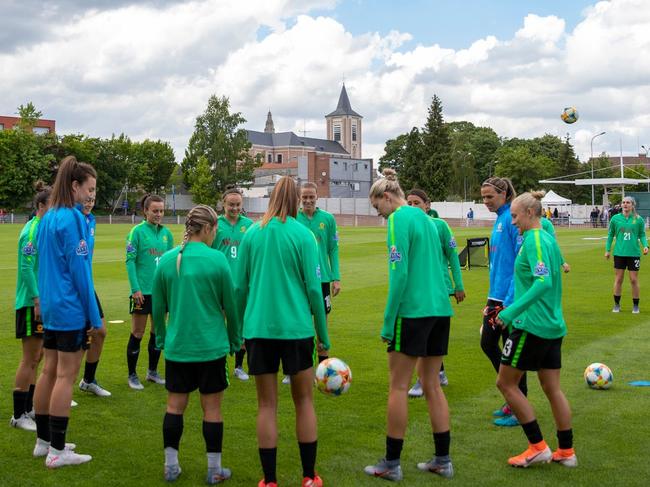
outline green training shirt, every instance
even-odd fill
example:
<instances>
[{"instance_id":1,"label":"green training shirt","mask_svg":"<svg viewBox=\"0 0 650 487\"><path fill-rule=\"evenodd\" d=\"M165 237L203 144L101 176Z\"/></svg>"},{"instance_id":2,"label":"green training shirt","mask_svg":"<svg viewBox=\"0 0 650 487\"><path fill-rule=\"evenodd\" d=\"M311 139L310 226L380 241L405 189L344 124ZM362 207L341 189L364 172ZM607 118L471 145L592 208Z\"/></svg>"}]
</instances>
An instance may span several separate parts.
<instances>
[{"instance_id":1,"label":"green training shirt","mask_svg":"<svg viewBox=\"0 0 650 487\"><path fill-rule=\"evenodd\" d=\"M436 218L440 218L438 213L435 209L431 208L425 213L431 217Z\"/></svg>"},{"instance_id":2,"label":"green training shirt","mask_svg":"<svg viewBox=\"0 0 650 487\"><path fill-rule=\"evenodd\" d=\"M448 270L444 273L446 285L448 290L448 294L452 294L456 291L463 291L464 289L459 260L457 252L457 244L452 231L446 221L438 218L432 218L432 221L435 223L438 233L442 250L441 257L441 264L443 268L450 267L453 280L453 284Z\"/></svg>"},{"instance_id":3,"label":"green training shirt","mask_svg":"<svg viewBox=\"0 0 650 487\"><path fill-rule=\"evenodd\" d=\"M35 217L28 221L20 232L18 243L18 253L17 276L16 288L15 309L34 306L34 298L40 297L37 285L38 279L38 265L37 234L40 218Z\"/></svg>"},{"instance_id":4,"label":"green training shirt","mask_svg":"<svg viewBox=\"0 0 650 487\"><path fill-rule=\"evenodd\" d=\"M326 283L334 281L340 281L338 246L338 235L336 221L333 215L317 207L312 217L308 217L301 209L298 213L297 220L310 229L315 236L318 244L320 266L321 272L321 282Z\"/></svg>"},{"instance_id":5,"label":"green training shirt","mask_svg":"<svg viewBox=\"0 0 650 487\"><path fill-rule=\"evenodd\" d=\"M328 349L329 343L322 293L320 269L318 258L318 247L314 235L294 218L288 216L284 224L277 218L273 218L263 228L260 222L253 224L246 233L240 245L239 264L236 280L240 315L243 315L243 336L247 339L257 338L276 339L302 339L314 336L314 323L319 340Z\"/></svg>"},{"instance_id":6,"label":"green training shirt","mask_svg":"<svg viewBox=\"0 0 650 487\"><path fill-rule=\"evenodd\" d=\"M156 347L165 350L166 359L181 362L204 362L218 359L241 348L241 340L239 334L240 326L230 268L223 254L200 242L187 242L181 258L180 272L177 271L177 259L181 246L176 247L162 256L154 274L152 301L152 311L156 337Z\"/></svg>"},{"instance_id":7,"label":"green training shirt","mask_svg":"<svg viewBox=\"0 0 650 487\"><path fill-rule=\"evenodd\" d=\"M552 223L549 219L548 219L544 217L540 218L541 228L548 233L553 237L556 238L556 234L555 229Z\"/></svg>"},{"instance_id":8,"label":"green training shirt","mask_svg":"<svg viewBox=\"0 0 650 487\"><path fill-rule=\"evenodd\" d=\"M239 217L235 224L231 224L224 214L218 218L217 230L215 238L212 244L212 248L221 251L226 257L233 273L235 272L235 266L238 260L238 256L239 246L246 231L254 222L243 215L239 215Z\"/></svg>"},{"instance_id":9,"label":"green training shirt","mask_svg":"<svg viewBox=\"0 0 650 487\"><path fill-rule=\"evenodd\" d=\"M384 314L384 322L381 336L389 341L393 339L395 323L398 317L416 318L453 315L444 274L449 272L442 253L439 235L433 220L418 208L403 206L398 208L388 218L387 240L388 250L389 286L388 296Z\"/></svg>"},{"instance_id":10,"label":"green training shirt","mask_svg":"<svg viewBox=\"0 0 650 487\"><path fill-rule=\"evenodd\" d=\"M173 248L173 236L167 228L161 225L153 225L145 220L132 228L127 237L126 244L126 267L132 294L139 290L144 295L151 295L154 272L161 256L167 251Z\"/></svg>"},{"instance_id":11,"label":"green training shirt","mask_svg":"<svg viewBox=\"0 0 650 487\"><path fill-rule=\"evenodd\" d=\"M561 272L562 257L556 240L548 233L541 229L530 229L523 233L523 242L515 261L515 296L512 304L499 313L499 317L503 322L516 328L524 330L545 339L553 339L565 336L567 331L562 311L562 291Z\"/></svg>"},{"instance_id":12,"label":"green training shirt","mask_svg":"<svg viewBox=\"0 0 650 487\"><path fill-rule=\"evenodd\" d=\"M621 212L611 218L609 225L608 237L606 244L606 251L611 252L612 241L615 237L615 243L613 256L640 257L641 253L639 245L639 240L644 248L648 246L645 230L645 223L643 218L632 213L626 218Z\"/></svg>"}]
</instances>

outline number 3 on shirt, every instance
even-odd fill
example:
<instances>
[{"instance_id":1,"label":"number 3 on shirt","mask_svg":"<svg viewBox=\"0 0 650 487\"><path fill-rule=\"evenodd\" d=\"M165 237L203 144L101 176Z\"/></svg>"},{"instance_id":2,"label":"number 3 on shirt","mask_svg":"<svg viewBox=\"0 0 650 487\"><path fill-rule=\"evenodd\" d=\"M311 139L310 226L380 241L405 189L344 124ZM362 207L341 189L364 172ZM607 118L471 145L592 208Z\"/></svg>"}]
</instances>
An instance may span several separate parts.
<instances>
[{"instance_id":1,"label":"number 3 on shirt","mask_svg":"<svg viewBox=\"0 0 650 487\"><path fill-rule=\"evenodd\" d=\"M504 345L502 353L504 357L509 357L512 350L512 341L509 339L507 339Z\"/></svg>"},{"instance_id":2,"label":"number 3 on shirt","mask_svg":"<svg viewBox=\"0 0 650 487\"><path fill-rule=\"evenodd\" d=\"M231 246L230 250L231 258L233 259L237 259L237 247L235 246Z\"/></svg>"}]
</instances>

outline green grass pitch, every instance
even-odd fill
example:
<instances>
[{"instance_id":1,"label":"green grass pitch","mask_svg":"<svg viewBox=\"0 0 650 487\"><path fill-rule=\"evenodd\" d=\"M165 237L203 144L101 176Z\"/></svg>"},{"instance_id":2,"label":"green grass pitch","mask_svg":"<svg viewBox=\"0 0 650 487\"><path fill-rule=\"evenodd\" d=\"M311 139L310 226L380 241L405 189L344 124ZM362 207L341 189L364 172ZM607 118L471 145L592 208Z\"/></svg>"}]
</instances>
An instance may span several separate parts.
<instances>
[{"instance_id":1,"label":"green grass pitch","mask_svg":"<svg viewBox=\"0 0 650 487\"><path fill-rule=\"evenodd\" d=\"M450 406L452 426L451 453L456 473L451 482L457 485L519 486L524 485L646 485L650 468L644 454L650 450L650 388L632 388L627 381L650 378L648 355L650 339L650 260L643 259L640 273L642 292L641 315L632 315L629 283L625 283L620 315L611 314L612 263L604 261L604 240L584 240L605 235L605 230L559 230L559 243L573 271L564 278L564 310L569 329L563 348L562 385L573 409L575 445L580 464L575 470L555 465L540 465L520 470L506 466L507 457L522 452L527 443L520 428L501 429L492 425L490 413L503 402L495 386L495 374L479 347L479 327L488 287L487 269L463 271L467 300L454 308L449 355L445 361L450 384L445 390ZM125 320L125 324L109 324L107 341L97 374L99 382L114 394L109 398L100 398L75 390L74 397L80 405L72 410L68 440L77 443L79 452L94 455L91 463L50 472L31 455L35 435L9 427L14 376L21 349L14 337L14 294L18 225L0 225L1 326L0 331L0 486L162 485L163 454L161 428L167 394L162 387L147 383L140 393L127 388L125 350L130 328L127 304L129 291L124 264L124 241L129 225L98 225L94 269L96 287L108 320ZM320 435L317 468L327 486L385 486L384 481L364 476L362 468L383 456L388 372L385 348L379 338L387 287L385 228L341 228L342 293L334 301L330 322L332 353L350 364L355 379L347 396L331 398L315 393ZM256 400L254 383L233 379L225 394L223 409L225 425L223 464L234 471L228 486L254 486L261 477L255 433ZM404 474L403 486L430 485L447 481L418 471L414 464L432 456L432 438L424 400L410 400L410 418L402 459ZM206 468L198 394L190 399L180 451L182 474L176 485L202 485ZM294 416L288 387L280 385L278 470L279 486L300 486L301 471L294 431ZM553 449L557 443L550 409L533 374L529 381L531 398L545 437ZM588 390L581 376L585 366L598 360L612 367L615 379L611 391ZM467 237L488 235L489 228L455 229L460 248ZM145 342L138 367L143 378L147 357ZM173 226L174 237L181 238L181 226Z\"/></svg>"}]
</instances>

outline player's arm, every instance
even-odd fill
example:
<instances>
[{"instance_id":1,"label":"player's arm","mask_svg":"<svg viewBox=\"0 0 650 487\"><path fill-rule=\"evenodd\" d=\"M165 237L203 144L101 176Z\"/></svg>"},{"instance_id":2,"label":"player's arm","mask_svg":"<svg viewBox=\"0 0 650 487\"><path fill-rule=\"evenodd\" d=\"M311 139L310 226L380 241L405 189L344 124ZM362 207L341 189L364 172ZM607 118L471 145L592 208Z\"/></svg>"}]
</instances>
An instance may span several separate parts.
<instances>
[{"instance_id":1,"label":"player's arm","mask_svg":"<svg viewBox=\"0 0 650 487\"><path fill-rule=\"evenodd\" d=\"M24 240L20 242L20 250L22 254L22 259L20 259L20 275L26 288L28 297L34 300L35 305L37 305L39 299L39 295L37 283L38 282L35 270L36 261L37 245L36 239L29 232ZM37 223L32 223L33 225Z\"/></svg>"},{"instance_id":2,"label":"player's arm","mask_svg":"<svg viewBox=\"0 0 650 487\"><path fill-rule=\"evenodd\" d=\"M250 243L248 237L249 233L246 232L243 237L238 249L237 270L234 277L234 290L238 316L240 317L238 335L242 336L243 325L249 290Z\"/></svg>"},{"instance_id":3,"label":"player's arm","mask_svg":"<svg viewBox=\"0 0 650 487\"><path fill-rule=\"evenodd\" d=\"M639 220L637 224L638 226L638 231L639 239L643 248L643 254L647 256L648 250L648 243L645 228L645 223L643 218L639 216Z\"/></svg>"},{"instance_id":4,"label":"player's arm","mask_svg":"<svg viewBox=\"0 0 650 487\"><path fill-rule=\"evenodd\" d=\"M232 277L229 265L224 258L224 263L220 278L221 301L226 317L226 322L230 348L230 353L234 353L240 350L242 345L241 336L241 326Z\"/></svg>"},{"instance_id":5,"label":"player's arm","mask_svg":"<svg viewBox=\"0 0 650 487\"><path fill-rule=\"evenodd\" d=\"M457 245L452 231L448 224L445 222L444 238L446 243L443 248L448 264L451 270L452 276L454 283L454 289L457 302L461 302L465 297L464 288L461 271L457 250Z\"/></svg>"},{"instance_id":6,"label":"player's arm","mask_svg":"<svg viewBox=\"0 0 650 487\"><path fill-rule=\"evenodd\" d=\"M606 243L606 247L605 258L609 258L610 257L611 247L614 239L616 235L616 223L614 219L615 218L612 218L609 223L608 233L608 237Z\"/></svg>"},{"instance_id":7,"label":"player's arm","mask_svg":"<svg viewBox=\"0 0 650 487\"><path fill-rule=\"evenodd\" d=\"M152 316L156 339L156 347L159 351L164 349L166 333L166 328L167 308L168 310L166 288L162 271L160 266L155 269L154 274L152 292Z\"/></svg>"},{"instance_id":8,"label":"player's arm","mask_svg":"<svg viewBox=\"0 0 650 487\"><path fill-rule=\"evenodd\" d=\"M317 339L323 350L327 350L331 347L328 334L325 310L323 300L321 280L321 271L319 263L318 244L313 234L309 232L311 238L305 238L302 247L302 272L308 298L312 314L314 318Z\"/></svg>"},{"instance_id":9,"label":"player's arm","mask_svg":"<svg viewBox=\"0 0 650 487\"><path fill-rule=\"evenodd\" d=\"M516 226L511 223L509 228L508 233L515 257L517 255L522 244L522 238L520 238L519 232ZM503 302L504 307L510 306L514 299L514 277L510 282L508 291L505 298Z\"/></svg>"},{"instance_id":10,"label":"player's arm","mask_svg":"<svg viewBox=\"0 0 650 487\"><path fill-rule=\"evenodd\" d=\"M395 224L394 213L388 217L388 249L389 271L389 288L387 301L385 310L383 327L381 333L381 338L390 342L394 337L394 329L397 316L402 297L407 284L408 276L408 255L410 248L408 229L399 224Z\"/></svg>"},{"instance_id":11,"label":"player's arm","mask_svg":"<svg viewBox=\"0 0 650 487\"><path fill-rule=\"evenodd\" d=\"M128 278L131 290L131 294L134 294L140 291L140 287L137 275L137 259L139 240L139 233L137 230L138 227L134 227L128 235L126 243L126 265Z\"/></svg>"},{"instance_id":12,"label":"player's arm","mask_svg":"<svg viewBox=\"0 0 650 487\"><path fill-rule=\"evenodd\" d=\"M332 295L335 296L340 292L340 281L339 258L339 247L338 243L339 239L337 229L336 220L332 215L328 233L328 254L332 275Z\"/></svg>"},{"instance_id":13,"label":"player's arm","mask_svg":"<svg viewBox=\"0 0 650 487\"><path fill-rule=\"evenodd\" d=\"M168 241L167 250L172 250L170 249L174 248L174 241L173 236L170 230L168 229L167 228Z\"/></svg>"}]
</instances>

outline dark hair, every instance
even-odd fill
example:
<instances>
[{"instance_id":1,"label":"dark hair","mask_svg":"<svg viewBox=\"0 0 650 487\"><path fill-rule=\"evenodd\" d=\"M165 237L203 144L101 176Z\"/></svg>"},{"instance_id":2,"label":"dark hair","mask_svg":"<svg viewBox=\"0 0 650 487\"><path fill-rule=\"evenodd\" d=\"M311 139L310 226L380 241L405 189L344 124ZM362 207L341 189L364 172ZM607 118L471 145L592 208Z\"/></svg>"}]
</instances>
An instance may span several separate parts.
<instances>
[{"instance_id":1,"label":"dark hair","mask_svg":"<svg viewBox=\"0 0 650 487\"><path fill-rule=\"evenodd\" d=\"M33 204L35 211L38 211L40 205L44 205L47 206L53 189L40 179L34 183L34 188L36 192L33 202Z\"/></svg>"},{"instance_id":2,"label":"dark hair","mask_svg":"<svg viewBox=\"0 0 650 487\"><path fill-rule=\"evenodd\" d=\"M60 163L54 184L52 189L51 206L56 208L61 207L67 207L72 208L75 204L72 185L73 181L77 181L78 184L82 184L90 177L97 179L97 174L94 168L90 165L86 163L80 162L73 156L66 156Z\"/></svg>"},{"instance_id":3,"label":"dark hair","mask_svg":"<svg viewBox=\"0 0 650 487\"><path fill-rule=\"evenodd\" d=\"M299 196L297 186L294 180L288 176L283 176L275 186L271 195L268 208L261 220L261 226L263 227L274 217L278 217L284 223L289 216L296 218L299 204Z\"/></svg>"},{"instance_id":4,"label":"dark hair","mask_svg":"<svg viewBox=\"0 0 650 487\"><path fill-rule=\"evenodd\" d=\"M489 186L494 188L496 192L500 194L505 192L506 202L511 202L517 195L517 194L511 181L509 178L494 177L490 177L482 183L481 187Z\"/></svg>"},{"instance_id":5,"label":"dark hair","mask_svg":"<svg viewBox=\"0 0 650 487\"><path fill-rule=\"evenodd\" d=\"M410 195L416 196L421 199L426 203L430 203L430 199L425 191L418 188L414 188L408 192L407 196L412 196Z\"/></svg>"},{"instance_id":6,"label":"dark hair","mask_svg":"<svg viewBox=\"0 0 650 487\"><path fill-rule=\"evenodd\" d=\"M145 194L140 201L140 205L144 215L144 211L147 210L152 202L160 202L164 203L165 201L162 197L156 194Z\"/></svg>"},{"instance_id":7,"label":"dark hair","mask_svg":"<svg viewBox=\"0 0 650 487\"><path fill-rule=\"evenodd\" d=\"M226 197L233 194L238 195L243 198L243 195L241 190L235 186L233 185L230 185L226 186L226 189L222 196L222 201L225 201Z\"/></svg>"}]
</instances>

